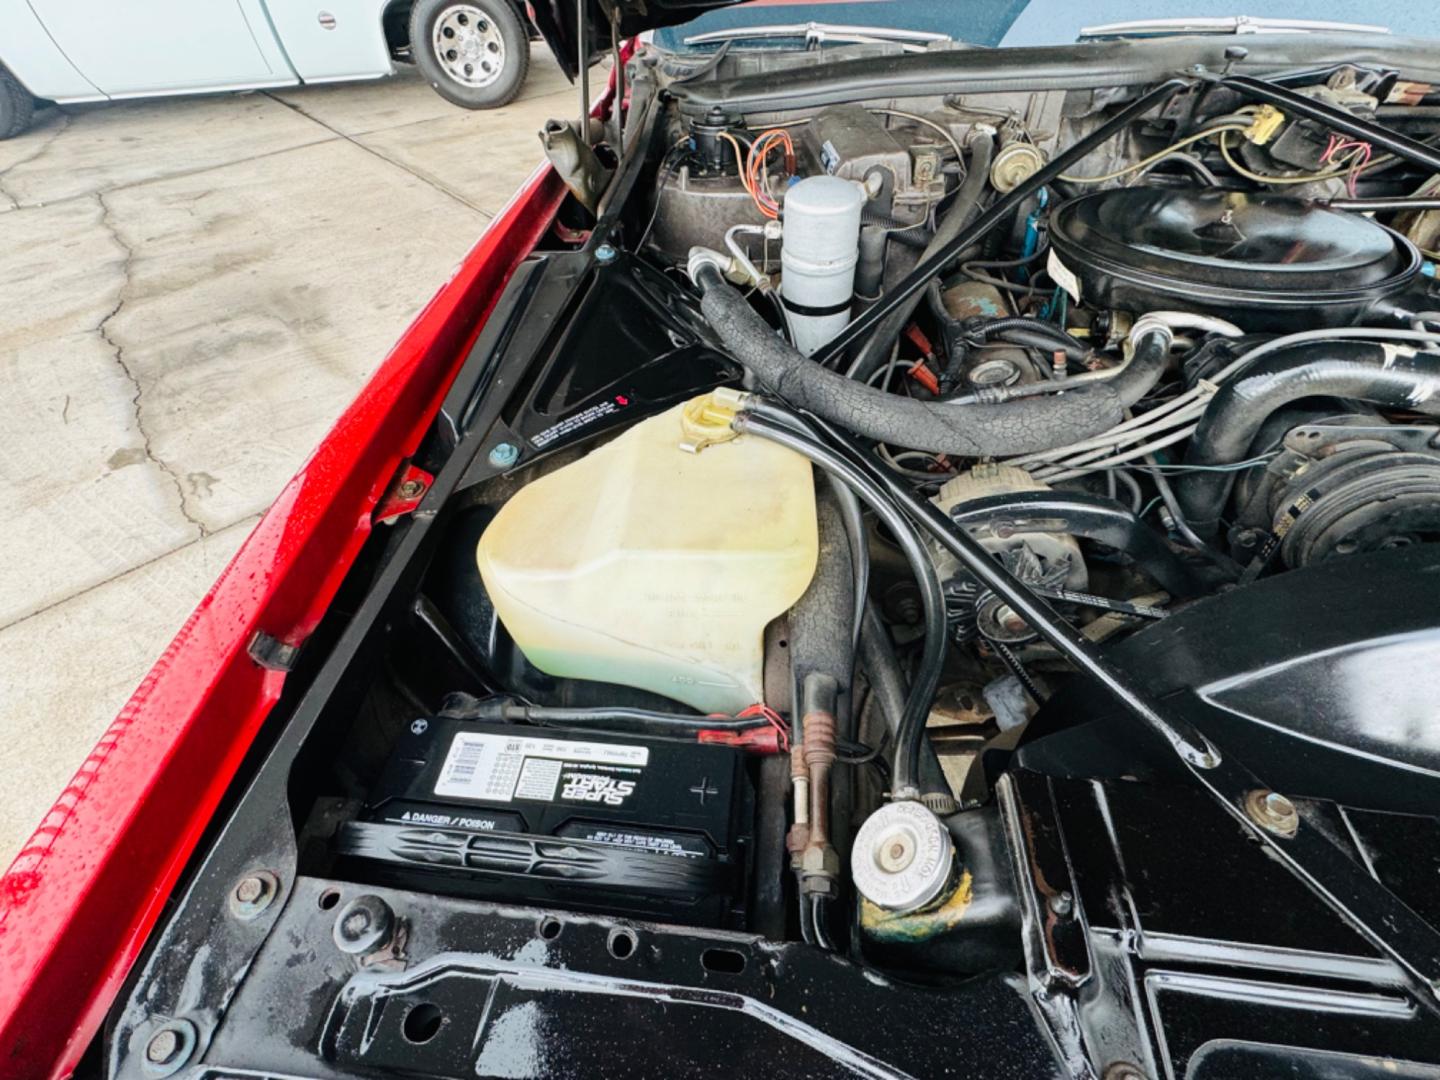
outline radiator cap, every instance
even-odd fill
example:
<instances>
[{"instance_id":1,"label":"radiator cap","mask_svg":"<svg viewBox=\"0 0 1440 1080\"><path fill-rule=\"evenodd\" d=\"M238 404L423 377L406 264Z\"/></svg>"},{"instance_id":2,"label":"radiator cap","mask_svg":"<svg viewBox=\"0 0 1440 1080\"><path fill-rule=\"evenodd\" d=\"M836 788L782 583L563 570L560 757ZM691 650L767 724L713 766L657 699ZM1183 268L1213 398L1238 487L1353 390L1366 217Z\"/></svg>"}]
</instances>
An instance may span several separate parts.
<instances>
[{"instance_id":1,"label":"radiator cap","mask_svg":"<svg viewBox=\"0 0 1440 1080\"><path fill-rule=\"evenodd\" d=\"M851 857L852 876L855 886L864 898L883 909L904 912L922 908L940 896L950 880L955 858L953 845L945 827L931 811L917 801L901 801L885 805L869 817L856 835Z\"/></svg>"}]
</instances>

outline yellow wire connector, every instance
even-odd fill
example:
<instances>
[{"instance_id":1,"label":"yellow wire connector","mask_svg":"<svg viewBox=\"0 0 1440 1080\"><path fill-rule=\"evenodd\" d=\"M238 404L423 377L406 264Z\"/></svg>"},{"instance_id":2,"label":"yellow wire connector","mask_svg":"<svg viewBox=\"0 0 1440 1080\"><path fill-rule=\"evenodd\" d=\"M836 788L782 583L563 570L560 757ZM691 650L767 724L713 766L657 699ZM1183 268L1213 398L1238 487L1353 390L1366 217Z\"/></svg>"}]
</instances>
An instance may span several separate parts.
<instances>
[{"instance_id":1,"label":"yellow wire connector","mask_svg":"<svg viewBox=\"0 0 1440 1080\"><path fill-rule=\"evenodd\" d=\"M698 453L707 446L732 440L738 434L731 425L737 414L743 407L750 394L734 388L720 387L709 393L692 399L683 406L681 417L682 437L679 444L681 449L690 453Z\"/></svg>"},{"instance_id":2,"label":"yellow wire connector","mask_svg":"<svg viewBox=\"0 0 1440 1080\"><path fill-rule=\"evenodd\" d=\"M1286 121L1285 114L1271 104L1264 104L1256 111L1250 124L1244 132L1244 138L1256 145L1265 145L1273 138Z\"/></svg>"}]
</instances>

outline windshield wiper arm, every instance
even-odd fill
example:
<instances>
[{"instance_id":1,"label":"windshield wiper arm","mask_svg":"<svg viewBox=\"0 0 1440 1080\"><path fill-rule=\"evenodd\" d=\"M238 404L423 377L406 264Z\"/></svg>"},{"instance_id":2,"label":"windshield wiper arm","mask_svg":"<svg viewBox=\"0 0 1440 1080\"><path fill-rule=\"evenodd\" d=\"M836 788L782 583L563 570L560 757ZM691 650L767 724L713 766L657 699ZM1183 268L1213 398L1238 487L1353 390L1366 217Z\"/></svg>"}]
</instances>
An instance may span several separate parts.
<instances>
[{"instance_id":1,"label":"windshield wiper arm","mask_svg":"<svg viewBox=\"0 0 1440 1080\"><path fill-rule=\"evenodd\" d=\"M948 34L883 27L859 26L812 22L789 24L772 24L724 29L693 35L683 39L684 45L694 45L743 40L759 40L777 38L803 38L806 49L813 49L829 41L856 43L898 42L904 45L921 46L953 40Z\"/></svg>"},{"instance_id":2,"label":"windshield wiper arm","mask_svg":"<svg viewBox=\"0 0 1440 1080\"><path fill-rule=\"evenodd\" d=\"M1390 34L1386 26L1319 20L1230 16L1226 17L1186 17L1143 19L1117 22L1082 28L1079 40L1106 37L1156 36L1191 34L1230 34L1338 32L1349 33Z\"/></svg>"}]
</instances>

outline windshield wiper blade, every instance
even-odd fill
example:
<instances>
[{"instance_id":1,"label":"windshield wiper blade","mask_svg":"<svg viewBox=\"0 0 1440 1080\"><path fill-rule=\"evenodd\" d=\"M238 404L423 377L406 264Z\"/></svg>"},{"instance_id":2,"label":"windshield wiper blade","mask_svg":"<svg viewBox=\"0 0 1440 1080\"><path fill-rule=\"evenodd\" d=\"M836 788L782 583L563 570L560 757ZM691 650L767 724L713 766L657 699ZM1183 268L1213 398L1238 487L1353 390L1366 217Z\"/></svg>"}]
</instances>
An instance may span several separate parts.
<instances>
[{"instance_id":1,"label":"windshield wiper blade","mask_svg":"<svg viewBox=\"0 0 1440 1080\"><path fill-rule=\"evenodd\" d=\"M1384 26L1321 20L1252 17L1243 15L1224 17L1186 17L1143 19L1117 22L1082 28L1078 40L1108 37L1131 37L1197 34L1231 34L1340 32L1345 33L1390 34L1389 28Z\"/></svg>"},{"instance_id":2,"label":"windshield wiper blade","mask_svg":"<svg viewBox=\"0 0 1440 1080\"><path fill-rule=\"evenodd\" d=\"M909 46L926 46L933 43L953 41L950 36L942 33L881 27L847 25L815 22L790 24L771 24L723 29L689 36L683 39L685 46L732 41L783 38L802 38L807 49L813 49L829 41L852 43L874 43L897 42Z\"/></svg>"}]
</instances>

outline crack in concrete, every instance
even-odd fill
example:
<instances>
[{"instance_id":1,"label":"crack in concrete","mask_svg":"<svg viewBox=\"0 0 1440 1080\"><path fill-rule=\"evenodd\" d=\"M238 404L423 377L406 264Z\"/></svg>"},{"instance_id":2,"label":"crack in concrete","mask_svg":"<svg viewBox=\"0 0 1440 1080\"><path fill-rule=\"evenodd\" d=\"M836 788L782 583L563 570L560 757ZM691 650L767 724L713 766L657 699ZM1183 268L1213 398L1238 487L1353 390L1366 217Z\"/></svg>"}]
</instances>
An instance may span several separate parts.
<instances>
[{"instance_id":1,"label":"crack in concrete","mask_svg":"<svg viewBox=\"0 0 1440 1080\"><path fill-rule=\"evenodd\" d=\"M19 615L8 622L0 624L0 634L114 583L122 581L131 575L155 565L208 539L218 537L239 526L251 530L263 519L263 514L251 514L212 530L204 536L196 536L130 567L123 571ZM203 587L208 590L211 584L207 584Z\"/></svg>"},{"instance_id":2,"label":"crack in concrete","mask_svg":"<svg viewBox=\"0 0 1440 1080\"><path fill-rule=\"evenodd\" d=\"M6 185L6 178L17 168L35 161L48 151L58 137L70 127L73 117L62 109L59 114L61 122L50 131L48 138L38 144L34 152L14 162L4 170L0 170L0 193L13 204L14 209L22 209L22 201Z\"/></svg>"},{"instance_id":3,"label":"crack in concrete","mask_svg":"<svg viewBox=\"0 0 1440 1080\"><path fill-rule=\"evenodd\" d=\"M124 259L121 265L121 281L114 306L98 323L95 329L102 340L113 351L115 361L134 389L131 404L135 425L141 436L144 455L169 479L176 492L181 515L198 530L199 538L208 537L212 531L191 513L189 502L181 478L171 465L154 453L152 437L145 424L142 400L144 388L126 358L124 345L112 335L109 325L125 305L130 287L134 250L121 236L112 216L112 211L103 193L97 192L95 197L101 211L101 223L124 254Z\"/></svg>"},{"instance_id":4,"label":"crack in concrete","mask_svg":"<svg viewBox=\"0 0 1440 1080\"><path fill-rule=\"evenodd\" d=\"M336 128L309 112L299 105L281 98L270 92L264 92L267 97L384 162L404 172L444 195L481 215L487 220L493 217L493 213L482 208L437 178L416 170L392 158L375 148Z\"/></svg>"}]
</instances>

